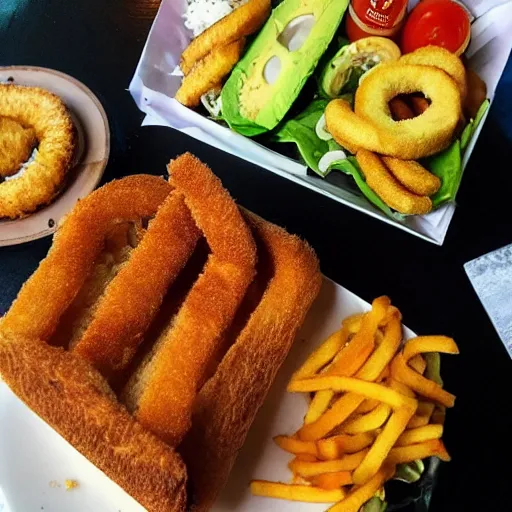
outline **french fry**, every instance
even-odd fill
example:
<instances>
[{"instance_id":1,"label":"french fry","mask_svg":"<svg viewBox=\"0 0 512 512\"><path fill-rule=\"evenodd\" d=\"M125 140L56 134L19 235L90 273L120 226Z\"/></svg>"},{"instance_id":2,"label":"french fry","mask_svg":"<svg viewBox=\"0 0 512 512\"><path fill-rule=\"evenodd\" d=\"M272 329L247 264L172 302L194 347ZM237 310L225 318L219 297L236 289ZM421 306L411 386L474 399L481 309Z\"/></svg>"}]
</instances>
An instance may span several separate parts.
<instances>
[{"instance_id":1,"label":"french fry","mask_svg":"<svg viewBox=\"0 0 512 512\"><path fill-rule=\"evenodd\" d=\"M395 445L397 447L410 445L427 441L431 440L440 439L442 435L443 431L443 425L425 425L427 426L419 427L414 429L406 430L398 439Z\"/></svg>"},{"instance_id":2,"label":"french fry","mask_svg":"<svg viewBox=\"0 0 512 512\"><path fill-rule=\"evenodd\" d=\"M315 487L317 487L328 490L337 489L344 486L353 484L352 475L350 471L338 471L340 472L326 473L322 474L312 477L311 482Z\"/></svg>"},{"instance_id":3,"label":"french fry","mask_svg":"<svg viewBox=\"0 0 512 512\"><path fill-rule=\"evenodd\" d=\"M375 382L380 383L390 377L390 369L389 365L387 365L380 374L377 378Z\"/></svg>"},{"instance_id":4,"label":"french fry","mask_svg":"<svg viewBox=\"0 0 512 512\"><path fill-rule=\"evenodd\" d=\"M314 397L310 404L307 412L304 419L304 424L309 424L314 422L320 418L328 408L331 401L334 396L334 392L330 390L322 390L317 392L316 392Z\"/></svg>"},{"instance_id":5,"label":"french fry","mask_svg":"<svg viewBox=\"0 0 512 512\"><path fill-rule=\"evenodd\" d=\"M421 354L416 354L415 356L408 360L408 365L420 374L424 374L427 364L425 360L422 356Z\"/></svg>"},{"instance_id":6,"label":"french fry","mask_svg":"<svg viewBox=\"0 0 512 512\"><path fill-rule=\"evenodd\" d=\"M406 396L413 398L417 397L416 396L414 392L404 384L392 378L388 380L388 384L391 388Z\"/></svg>"},{"instance_id":7,"label":"french fry","mask_svg":"<svg viewBox=\"0 0 512 512\"><path fill-rule=\"evenodd\" d=\"M377 491L383 486L383 484L393 476L395 471L395 467L390 465L385 465L376 472L376 474L363 485L354 489L353 491L348 494L346 498L333 506L329 510L329 512L358 512L365 503L374 496Z\"/></svg>"},{"instance_id":8,"label":"french fry","mask_svg":"<svg viewBox=\"0 0 512 512\"><path fill-rule=\"evenodd\" d=\"M320 417L314 422L305 425L298 431L298 435L301 440L308 441L315 441L320 439L325 436L349 417L352 413L363 401L364 397L351 393L347 393L342 396ZM298 383L305 381L295 381Z\"/></svg>"},{"instance_id":9,"label":"french fry","mask_svg":"<svg viewBox=\"0 0 512 512\"><path fill-rule=\"evenodd\" d=\"M250 483L250 488L253 495L280 499L305 502L318 503L332 503L344 499L345 493L342 489L338 489L328 490L306 485L291 484L272 482L261 480L255 480Z\"/></svg>"},{"instance_id":10,"label":"french fry","mask_svg":"<svg viewBox=\"0 0 512 512\"><path fill-rule=\"evenodd\" d=\"M357 313L345 318L342 322L342 327L348 330L350 334L354 334L360 330L363 317L364 317L365 313Z\"/></svg>"},{"instance_id":11,"label":"french fry","mask_svg":"<svg viewBox=\"0 0 512 512\"><path fill-rule=\"evenodd\" d=\"M310 462L293 459L288 466L291 471L297 474L307 478L326 473L345 471L352 471L360 465L368 452L368 448L352 454L348 454L337 460L333 460L316 462Z\"/></svg>"},{"instance_id":12,"label":"french fry","mask_svg":"<svg viewBox=\"0 0 512 512\"><path fill-rule=\"evenodd\" d=\"M316 373L322 368L333 360L335 356L347 341L350 333L348 329L342 328L329 336L307 359L304 363L292 376L292 380L313 376Z\"/></svg>"},{"instance_id":13,"label":"french fry","mask_svg":"<svg viewBox=\"0 0 512 512\"><path fill-rule=\"evenodd\" d=\"M374 337L379 325L383 320L391 303L388 297L383 296L374 300L372 304L372 309L363 317L359 331L354 336L348 345L340 353L325 374L329 375L350 376L355 374L363 365L372 352L375 346L375 342Z\"/></svg>"},{"instance_id":14,"label":"french fry","mask_svg":"<svg viewBox=\"0 0 512 512\"><path fill-rule=\"evenodd\" d=\"M442 442L438 439L432 439L420 443L399 447L395 447L391 449L387 459L387 462L394 464L406 463L421 459L427 458L434 455L444 461L449 461L450 457L446 451Z\"/></svg>"},{"instance_id":15,"label":"french fry","mask_svg":"<svg viewBox=\"0 0 512 512\"><path fill-rule=\"evenodd\" d=\"M297 453L299 454L296 454L294 459L292 460L298 460L306 462L316 462L319 460L314 455L302 453Z\"/></svg>"},{"instance_id":16,"label":"french fry","mask_svg":"<svg viewBox=\"0 0 512 512\"><path fill-rule=\"evenodd\" d=\"M428 425L429 423L435 407L435 404L432 402L419 401L417 410L415 415L411 419L407 427L409 429L416 428Z\"/></svg>"},{"instance_id":17,"label":"french fry","mask_svg":"<svg viewBox=\"0 0 512 512\"><path fill-rule=\"evenodd\" d=\"M446 408L443 406L436 406L434 410L430 419L433 424L435 424L444 425L446 414Z\"/></svg>"},{"instance_id":18,"label":"french fry","mask_svg":"<svg viewBox=\"0 0 512 512\"><path fill-rule=\"evenodd\" d=\"M406 359L402 353L396 355L391 364L391 374L393 378L405 384L422 396L430 399L446 407L454 407L455 396L441 388L437 383L426 378L420 375L407 365Z\"/></svg>"},{"instance_id":19,"label":"french fry","mask_svg":"<svg viewBox=\"0 0 512 512\"><path fill-rule=\"evenodd\" d=\"M361 380L357 378L348 377L326 376L328 377L320 376L290 382L289 391L296 392L310 392L329 389L338 392L351 392L366 398L376 399L391 406L394 409L406 406L412 402L416 403L416 401L399 393L392 389L381 384Z\"/></svg>"},{"instance_id":20,"label":"french fry","mask_svg":"<svg viewBox=\"0 0 512 512\"><path fill-rule=\"evenodd\" d=\"M393 413L369 450L366 456L362 462L354 472L353 477L355 484L361 485L367 482L377 473L387 457L390 451L398 439L405 429L409 421L414 414L416 407L407 406L394 411ZM407 398L412 402L414 400Z\"/></svg>"},{"instance_id":21,"label":"french fry","mask_svg":"<svg viewBox=\"0 0 512 512\"><path fill-rule=\"evenodd\" d=\"M445 336L420 336L407 341L404 346L403 354L406 361L408 361L418 354L433 352L437 352L451 354L459 354L459 350L455 342L452 338Z\"/></svg>"},{"instance_id":22,"label":"french fry","mask_svg":"<svg viewBox=\"0 0 512 512\"><path fill-rule=\"evenodd\" d=\"M381 403L377 408L370 412L348 421L341 426L342 431L348 434L356 434L368 432L377 429L383 425L391 414L391 407L387 404Z\"/></svg>"},{"instance_id":23,"label":"french fry","mask_svg":"<svg viewBox=\"0 0 512 512\"><path fill-rule=\"evenodd\" d=\"M399 316L395 314L391 316L384 329L384 338L382 342L376 349L356 375L357 378L364 380L372 381L376 380L390 362L398 349L402 338L402 328Z\"/></svg>"},{"instance_id":24,"label":"french fry","mask_svg":"<svg viewBox=\"0 0 512 512\"><path fill-rule=\"evenodd\" d=\"M344 434L332 436L318 441L316 442L317 452L319 457L326 460L333 460L341 458L345 453L354 453L364 449L371 445L376 436L366 432L354 435L348 435Z\"/></svg>"},{"instance_id":25,"label":"french fry","mask_svg":"<svg viewBox=\"0 0 512 512\"><path fill-rule=\"evenodd\" d=\"M316 457L318 456L318 452L316 444L313 442L308 442L302 441L296 438L287 436L275 436L274 439L275 443L283 450L293 454L307 454Z\"/></svg>"},{"instance_id":26,"label":"french fry","mask_svg":"<svg viewBox=\"0 0 512 512\"><path fill-rule=\"evenodd\" d=\"M357 408L355 412L357 413L364 414L369 412L373 410L378 406L380 402L378 400L374 399L365 399L363 403Z\"/></svg>"}]
</instances>

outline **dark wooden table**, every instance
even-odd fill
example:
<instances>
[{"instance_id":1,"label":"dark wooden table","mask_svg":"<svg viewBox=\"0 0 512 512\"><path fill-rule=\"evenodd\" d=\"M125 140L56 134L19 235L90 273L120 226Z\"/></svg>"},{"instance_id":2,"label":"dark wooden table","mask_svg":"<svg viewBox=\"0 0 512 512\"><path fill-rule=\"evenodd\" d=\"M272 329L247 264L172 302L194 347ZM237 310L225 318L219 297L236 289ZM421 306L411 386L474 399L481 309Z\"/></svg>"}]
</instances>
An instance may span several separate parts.
<instances>
[{"instance_id":1,"label":"dark wooden table","mask_svg":"<svg viewBox=\"0 0 512 512\"><path fill-rule=\"evenodd\" d=\"M144 172L161 174L168 159L185 150L192 151L209 163L240 204L306 238L317 251L325 274L369 301L380 294L388 294L403 313L405 323L421 334L441 333L453 336L460 346L461 356L443 358L443 376L447 388L458 396L455 409L448 412L445 440L454 461L443 465L431 508L435 511L474 511L511 510L508 485L511 421L510 407L511 361L462 269L465 262L512 241L510 202L512 179L510 168L512 143L506 134L507 125L512 133L512 102L506 94L512 80L512 67L509 62L507 76L471 159L459 193L457 210L444 245L438 247L332 201L250 164L166 128L139 128L143 117L126 91L159 4L159 0L0 0L0 65L35 65L58 69L84 82L101 100L108 114L112 135L112 153L103 181L128 174ZM6 311L23 283L47 252L52 240L47 238L33 243L0 249L0 315Z\"/></svg>"}]
</instances>

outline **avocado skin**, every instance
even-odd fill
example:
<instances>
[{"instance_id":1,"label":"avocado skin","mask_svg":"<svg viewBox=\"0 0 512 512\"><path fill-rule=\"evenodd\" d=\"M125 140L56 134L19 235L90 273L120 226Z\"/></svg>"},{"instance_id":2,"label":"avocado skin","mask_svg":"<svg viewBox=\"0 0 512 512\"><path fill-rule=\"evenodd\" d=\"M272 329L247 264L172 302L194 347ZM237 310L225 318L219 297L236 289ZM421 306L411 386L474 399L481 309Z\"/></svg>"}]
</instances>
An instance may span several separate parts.
<instances>
[{"instance_id":1,"label":"avocado skin","mask_svg":"<svg viewBox=\"0 0 512 512\"><path fill-rule=\"evenodd\" d=\"M283 118L295 100L337 31L348 4L348 0L285 0L273 11L271 16L246 53L232 72L222 91L222 105L223 117L232 129L246 136L251 137L273 129ZM297 51L289 52L276 40L290 21L304 14L315 14L316 22L303 45ZM243 85L248 79L265 88L272 87L270 98L258 112L254 120L248 118L241 113L240 96ZM258 66L262 67L276 53L281 58L282 68L275 84L269 85L263 80L249 75L249 71ZM253 95L259 92L253 91Z\"/></svg>"}]
</instances>

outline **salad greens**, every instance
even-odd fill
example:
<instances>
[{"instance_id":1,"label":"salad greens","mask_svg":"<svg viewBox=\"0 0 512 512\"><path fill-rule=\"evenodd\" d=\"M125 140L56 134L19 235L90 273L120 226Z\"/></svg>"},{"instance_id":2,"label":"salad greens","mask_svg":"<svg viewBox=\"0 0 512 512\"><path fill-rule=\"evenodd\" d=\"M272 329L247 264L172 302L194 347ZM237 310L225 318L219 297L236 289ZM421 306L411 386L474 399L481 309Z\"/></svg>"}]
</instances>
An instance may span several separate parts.
<instances>
[{"instance_id":1,"label":"salad greens","mask_svg":"<svg viewBox=\"0 0 512 512\"><path fill-rule=\"evenodd\" d=\"M326 170L319 167L319 162L326 153L343 149L334 139L327 140L318 136L317 124L324 113L329 100L322 97L327 96L325 81L326 74L336 59L345 62L345 54L340 50L329 62L321 75L319 83L319 91L321 98L314 99L305 110L295 117L282 123L274 134L273 139L278 142L288 142L296 144L300 155L308 166L324 179L333 170L337 170L352 176L361 193L375 206L389 217L402 223L406 216L395 211L388 207L366 183L364 176L355 159L351 157L331 162ZM454 201L462 178L462 161L464 153L480 122L489 107L489 100L484 100L474 120L470 120L459 138L443 151L431 157L425 159L421 162L428 170L440 178L441 182L441 187L432 197L433 208L450 201ZM350 78L350 73L344 73L347 79L341 87L341 91L346 90L352 91L341 96L352 104L353 100L353 92L357 86ZM353 76L359 77L361 73L352 73ZM336 82L336 89L340 84Z\"/></svg>"},{"instance_id":2,"label":"salad greens","mask_svg":"<svg viewBox=\"0 0 512 512\"><path fill-rule=\"evenodd\" d=\"M459 139L455 140L447 149L431 157L424 159L423 164L428 170L440 178L441 182L441 187L432 198L433 208L437 207L446 202L455 200L456 195L461 182L463 170L462 167L462 160L464 153L478 126L490 104L489 100L485 100L480 107L474 120L472 118L463 131Z\"/></svg>"}]
</instances>

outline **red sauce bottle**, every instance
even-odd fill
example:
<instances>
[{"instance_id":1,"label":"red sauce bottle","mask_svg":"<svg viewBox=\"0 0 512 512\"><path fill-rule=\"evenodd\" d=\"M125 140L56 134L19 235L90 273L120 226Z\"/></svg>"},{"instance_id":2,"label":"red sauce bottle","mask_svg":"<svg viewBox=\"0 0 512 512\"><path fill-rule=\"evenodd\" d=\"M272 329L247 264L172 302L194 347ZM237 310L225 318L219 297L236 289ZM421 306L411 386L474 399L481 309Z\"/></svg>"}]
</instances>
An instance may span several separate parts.
<instances>
[{"instance_id":1,"label":"red sauce bottle","mask_svg":"<svg viewBox=\"0 0 512 512\"><path fill-rule=\"evenodd\" d=\"M394 38L402 26L406 12L408 0L351 0L346 20L346 29L350 42L369 36L380 36Z\"/></svg>"}]
</instances>

